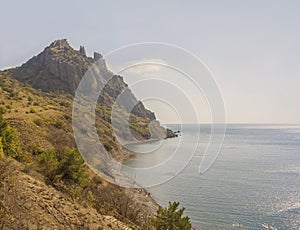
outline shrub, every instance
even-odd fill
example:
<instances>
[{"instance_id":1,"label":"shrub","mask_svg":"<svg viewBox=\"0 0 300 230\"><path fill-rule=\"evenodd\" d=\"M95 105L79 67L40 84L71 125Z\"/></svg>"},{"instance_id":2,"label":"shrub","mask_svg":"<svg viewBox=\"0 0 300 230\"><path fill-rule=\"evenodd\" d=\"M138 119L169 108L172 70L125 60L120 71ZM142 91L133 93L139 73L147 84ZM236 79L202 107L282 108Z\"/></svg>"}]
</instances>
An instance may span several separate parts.
<instances>
[{"instance_id":1,"label":"shrub","mask_svg":"<svg viewBox=\"0 0 300 230\"><path fill-rule=\"evenodd\" d=\"M9 98L13 98L18 96L18 94L12 91L12 92L9 93Z\"/></svg>"},{"instance_id":2,"label":"shrub","mask_svg":"<svg viewBox=\"0 0 300 230\"><path fill-rule=\"evenodd\" d=\"M29 112L32 113L36 113L36 112L32 107Z\"/></svg>"},{"instance_id":3,"label":"shrub","mask_svg":"<svg viewBox=\"0 0 300 230\"><path fill-rule=\"evenodd\" d=\"M65 114L63 115L66 120L71 121L72 119L72 118L69 114Z\"/></svg>"},{"instance_id":4,"label":"shrub","mask_svg":"<svg viewBox=\"0 0 300 230\"><path fill-rule=\"evenodd\" d=\"M57 153L53 150L49 150L42 153L37 156L38 167L38 171L39 171L47 178L47 182L52 184L60 179L67 184L76 184L83 187L88 184L88 178L84 161L80 155L77 150L67 150L61 153Z\"/></svg>"},{"instance_id":5,"label":"shrub","mask_svg":"<svg viewBox=\"0 0 300 230\"><path fill-rule=\"evenodd\" d=\"M67 183L75 183L80 185L83 186L87 185L87 175L86 170L85 163L83 159L77 150L67 150L62 154L61 159L59 164L58 173L63 181Z\"/></svg>"},{"instance_id":6,"label":"shrub","mask_svg":"<svg viewBox=\"0 0 300 230\"><path fill-rule=\"evenodd\" d=\"M191 230L192 228L189 217L182 217L183 211L184 213L185 208L180 208L182 209L177 210L179 206L179 202L172 202L174 203L169 202L169 206L166 208L159 207L155 218L151 218L150 221L154 229L161 230L187 230Z\"/></svg>"},{"instance_id":7,"label":"shrub","mask_svg":"<svg viewBox=\"0 0 300 230\"><path fill-rule=\"evenodd\" d=\"M70 103L66 101L62 101L58 103L60 104L60 106L66 107L70 107Z\"/></svg>"},{"instance_id":8,"label":"shrub","mask_svg":"<svg viewBox=\"0 0 300 230\"><path fill-rule=\"evenodd\" d=\"M44 151L42 147L36 143L31 143L28 147L28 151L33 155L39 155L43 153Z\"/></svg>"},{"instance_id":9,"label":"shrub","mask_svg":"<svg viewBox=\"0 0 300 230\"><path fill-rule=\"evenodd\" d=\"M36 118L33 122L38 126L44 126L45 123L43 122L45 121L39 118L37 120Z\"/></svg>"},{"instance_id":10,"label":"shrub","mask_svg":"<svg viewBox=\"0 0 300 230\"><path fill-rule=\"evenodd\" d=\"M1 115L6 113L7 111L7 109L5 107L1 106L0 109L0 113Z\"/></svg>"},{"instance_id":11,"label":"shrub","mask_svg":"<svg viewBox=\"0 0 300 230\"><path fill-rule=\"evenodd\" d=\"M54 151L50 150L48 151L46 151L39 155L38 156L37 161L39 165L39 171L46 177L46 181L51 184L52 184L58 179L57 174L59 163L57 159L56 154Z\"/></svg>"},{"instance_id":12,"label":"shrub","mask_svg":"<svg viewBox=\"0 0 300 230\"><path fill-rule=\"evenodd\" d=\"M10 127L8 123L3 118L2 114L0 114L0 135L2 143L3 151L7 156L10 156L18 160L22 160L23 158L23 154L21 150L20 142L19 138L19 134L16 129Z\"/></svg>"},{"instance_id":13,"label":"shrub","mask_svg":"<svg viewBox=\"0 0 300 230\"><path fill-rule=\"evenodd\" d=\"M56 121L51 124L58 129L61 129L65 126L64 125L63 121L59 120Z\"/></svg>"}]
</instances>

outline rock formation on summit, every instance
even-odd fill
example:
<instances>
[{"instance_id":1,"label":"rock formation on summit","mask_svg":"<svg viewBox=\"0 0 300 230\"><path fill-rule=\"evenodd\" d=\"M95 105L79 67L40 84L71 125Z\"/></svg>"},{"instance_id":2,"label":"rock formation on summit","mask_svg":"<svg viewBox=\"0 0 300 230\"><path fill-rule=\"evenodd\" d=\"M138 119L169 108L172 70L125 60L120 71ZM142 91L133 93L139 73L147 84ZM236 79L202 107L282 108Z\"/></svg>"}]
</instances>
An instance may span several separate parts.
<instances>
[{"instance_id":1,"label":"rock formation on summit","mask_svg":"<svg viewBox=\"0 0 300 230\"><path fill-rule=\"evenodd\" d=\"M86 52L84 47L81 45L79 51L73 49L69 44L66 39L61 39L53 42L40 53L32 58L20 67L18 67L11 71L10 76L20 81L28 84L43 91L61 91L74 95L75 92L82 78L91 66L97 62L100 73L96 83L100 84L108 79L111 79L105 86L103 91L99 98L99 102L105 104L113 104L120 93L125 92L127 97L125 109L134 107L130 105L136 105L131 112L140 117L148 118L151 120L156 120L154 113L146 109L142 103L137 100L126 84L121 76L115 75L107 69L105 61L101 54L94 52L94 58L86 56Z\"/></svg>"}]
</instances>

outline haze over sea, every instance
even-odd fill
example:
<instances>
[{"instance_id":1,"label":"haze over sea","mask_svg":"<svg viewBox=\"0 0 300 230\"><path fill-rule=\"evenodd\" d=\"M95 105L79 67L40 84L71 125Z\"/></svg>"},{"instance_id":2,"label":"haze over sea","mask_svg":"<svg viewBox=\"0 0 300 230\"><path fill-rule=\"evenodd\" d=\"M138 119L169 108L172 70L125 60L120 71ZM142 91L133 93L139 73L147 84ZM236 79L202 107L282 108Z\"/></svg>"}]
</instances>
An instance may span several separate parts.
<instances>
[{"instance_id":1,"label":"haze over sea","mask_svg":"<svg viewBox=\"0 0 300 230\"><path fill-rule=\"evenodd\" d=\"M148 188L153 197L162 205L166 206L169 201L179 201L182 206L186 207L185 214L190 217L194 226L202 230L219 229L300 229L300 125L274 125L232 124L227 126L226 134L221 152L217 160L207 172L201 176L198 172L199 166L210 136L209 126L200 124L200 135L198 147L192 159L184 170L180 174L169 181L160 185ZM138 152L144 152L148 149L158 148L149 154L139 154L125 162L130 167L143 167L163 161L173 153L179 143L181 147L176 154L182 155L193 151L197 142L198 130L197 125L183 125L181 137L165 140L161 142L156 142L131 145L131 150ZM180 129L180 125L167 125L174 130ZM146 175L138 178L138 182L147 181ZM183 163L179 161L175 161L179 164Z\"/></svg>"}]
</instances>

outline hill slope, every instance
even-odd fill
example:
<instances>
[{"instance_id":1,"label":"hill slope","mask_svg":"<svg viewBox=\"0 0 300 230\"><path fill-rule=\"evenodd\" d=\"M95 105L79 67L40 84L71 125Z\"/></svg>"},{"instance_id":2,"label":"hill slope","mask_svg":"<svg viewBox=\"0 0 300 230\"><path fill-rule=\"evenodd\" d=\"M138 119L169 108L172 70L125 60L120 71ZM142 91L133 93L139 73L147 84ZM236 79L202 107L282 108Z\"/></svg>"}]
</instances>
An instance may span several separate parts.
<instances>
[{"instance_id":1,"label":"hill slope","mask_svg":"<svg viewBox=\"0 0 300 230\"><path fill-rule=\"evenodd\" d=\"M0 174L2 185L0 188L0 193L3 206L7 211L3 213L0 212L0 229L7 229L87 229L96 230L101 229L106 230L110 229L121 230L131 230L126 225L112 216L102 215L89 206L80 204L64 194L51 187L46 185L43 181L39 180L28 174L24 173L24 166L12 160L6 160L1 163L1 170Z\"/></svg>"},{"instance_id":2,"label":"hill slope","mask_svg":"<svg viewBox=\"0 0 300 230\"><path fill-rule=\"evenodd\" d=\"M76 148L73 135L72 124L72 103L74 91L80 79L85 68L96 60L85 56L83 47L80 51L74 51L65 40L60 40L53 43L40 54L20 67L3 71L0 71L0 112L11 127L16 129L19 134L22 150L20 166L18 163L6 164L7 157L0 159L1 165L9 165L10 169L0 181L1 199L0 206L0 227L2 223L7 229L19 229L28 224L34 229L38 226L44 229L49 229L49 224L57 227L53 229L62 229L61 226L73 225L72 229L81 229L74 225L85 223L88 229L94 229L94 226L100 226L103 230L106 225L112 229L123 229L114 226L123 224L138 229L145 225L149 216L153 215L158 206L144 189L125 189L109 183L100 175L109 176L105 167L98 168L100 173L96 174L85 165L80 164L80 155L75 151L73 155L67 155ZM111 108L116 96L120 91L128 90L130 96L128 100L139 105L130 115L132 123L131 130L135 137L141 140L147 139L151 136L148 127L155 119L155 115L138 102L121 77L113 75L112 80L106 87L100 98L96 110L96 126L100 141L112 157L121 161L128 156L113 134L111 123ZM17 193L20 201L27 203L30 207L19 208L20 204L6 202L3 193L10 200L14 199L12 195ZM9 178L14 178L24 193L18 193L13 184L8 183ZM80 183L76 178L77 174L81 176L86 175L85 184ZM50 160L42 161L44 156L52 156ZM48 208L38 206L38 203L46 203ZM79 214L88 212L87 219ZM47 196L54 197L55 203L51 199L47 201ZM112 74L104 66L102 71ZM165 129L159 127L159 123L156 124L160 130L165 133ZM13 190L13 194L8 194L6 189ZM74 57L69 57L69 52L74 52ZM71 156L69 165L65 159ZM102 58L97 53L94 58ZM90 218L97 218L93 221L86 220ZM123 113L130 113L126 109ZM61 206L56 208L56 203ZM61 72L55 72L58 68ZM78 72L73 72L76 68Z\"/></svg>"}]
</instances>

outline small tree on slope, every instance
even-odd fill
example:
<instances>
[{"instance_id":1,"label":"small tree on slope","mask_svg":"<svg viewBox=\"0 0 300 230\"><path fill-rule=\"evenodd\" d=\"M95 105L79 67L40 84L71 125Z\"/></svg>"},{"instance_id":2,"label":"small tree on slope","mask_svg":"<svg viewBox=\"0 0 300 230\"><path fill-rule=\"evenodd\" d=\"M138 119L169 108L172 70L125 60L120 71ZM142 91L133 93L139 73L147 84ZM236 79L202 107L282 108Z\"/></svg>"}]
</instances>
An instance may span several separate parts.
<instances>
[{"instance_id":1,"label":"small tree on slope","mask_svg":"<svg viewBox=\"0 0 300 230\"><path fill-rule=\"evenodd\" d=\"M172 202L174 203L169 202L169 206L166 208L159 207L155 218L152 218L150 221L154 229L161 230L188 230L192 229L192 228L189 217L188 216L184 217L182 217L183 211L184 213L185 208L182 208L178 210L179 204L179 202Z\"/></svg>"}]
</instances>

